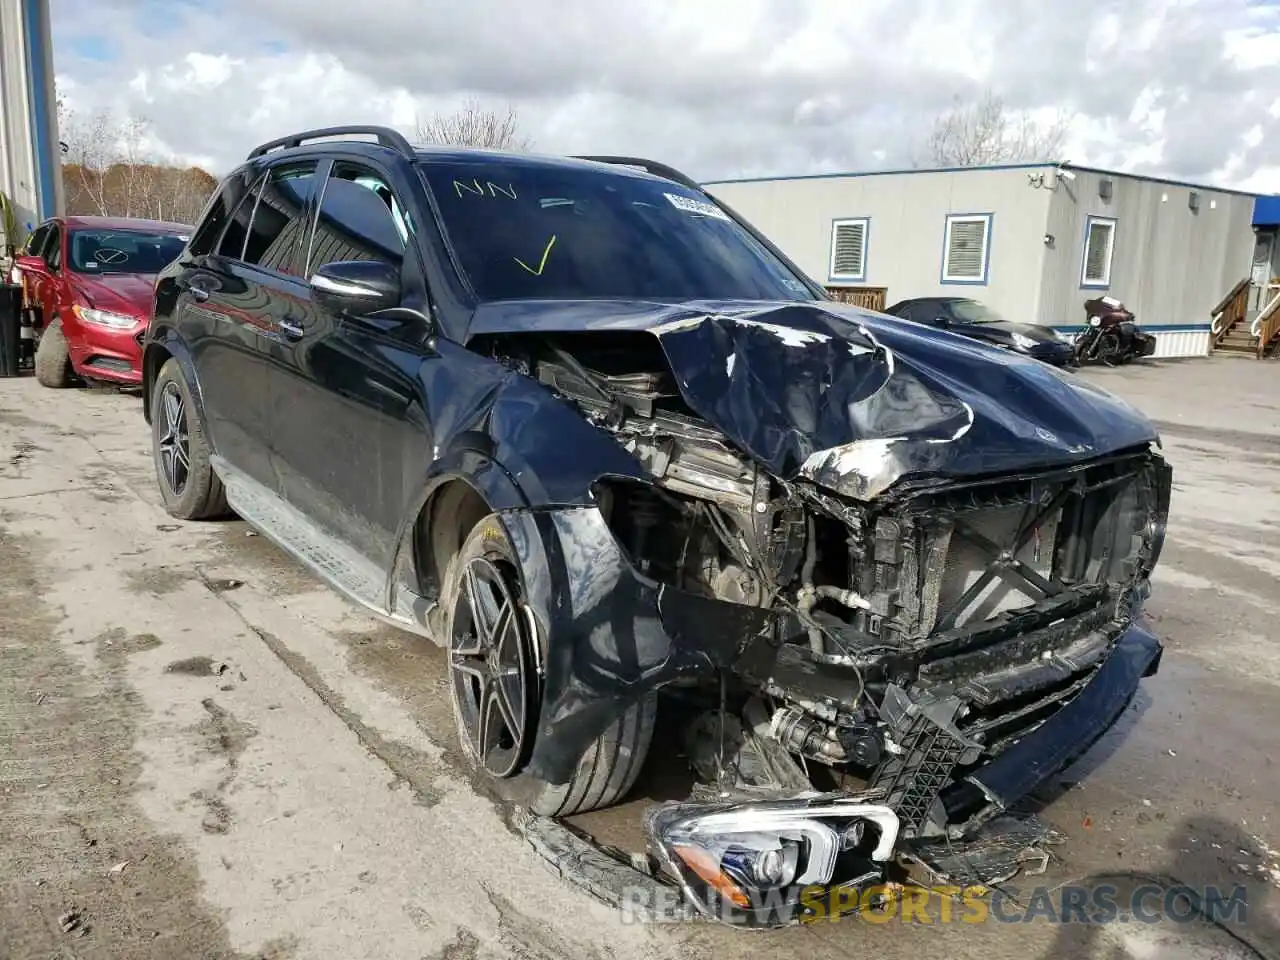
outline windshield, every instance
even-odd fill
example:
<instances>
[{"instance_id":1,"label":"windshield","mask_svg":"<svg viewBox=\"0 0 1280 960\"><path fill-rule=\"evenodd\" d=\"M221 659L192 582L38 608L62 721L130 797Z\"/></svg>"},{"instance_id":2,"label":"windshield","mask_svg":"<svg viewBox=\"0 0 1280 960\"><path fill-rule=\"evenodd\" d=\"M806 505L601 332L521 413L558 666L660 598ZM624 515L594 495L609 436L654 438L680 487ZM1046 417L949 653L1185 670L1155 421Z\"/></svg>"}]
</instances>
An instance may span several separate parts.
<instances>
[{"instance_id":1,"label":"windshield","mask_svg":"<svg viewBox=\"0 0 1280 960\"><path fill-rule=\"evenodd\" d=\"M676 184L619 171L553 166L500 158L423 164L423 173L437 201L443 225L469 282L481 300L530 299L696 299L813 300L813 293L775 257L713 203Z\"/></svg>"},{"instance_id":2,"label":"windshield","mask_svg":"<svg viewBox=\"0 0 1280 960\"><path fill-rule=\"evenodd\" d=\"M973 300L956 300L951 303L952 312L957 318L966 323L977 324L1003 322L1004 318L992 308Z\"/></svg>"},{"instance_id":3,"label":"windshield","mask_svg":"<svg viewBox=\"0 0 1280 960\"><path fill-rule=\"evenodd\" d=\"M105 230L76 230L70 233L70 264L73 271L89 274L124 273L156 274L178 257L185 245L186 237L171 234L135 231Z\"/></svg>"}]
</instances>

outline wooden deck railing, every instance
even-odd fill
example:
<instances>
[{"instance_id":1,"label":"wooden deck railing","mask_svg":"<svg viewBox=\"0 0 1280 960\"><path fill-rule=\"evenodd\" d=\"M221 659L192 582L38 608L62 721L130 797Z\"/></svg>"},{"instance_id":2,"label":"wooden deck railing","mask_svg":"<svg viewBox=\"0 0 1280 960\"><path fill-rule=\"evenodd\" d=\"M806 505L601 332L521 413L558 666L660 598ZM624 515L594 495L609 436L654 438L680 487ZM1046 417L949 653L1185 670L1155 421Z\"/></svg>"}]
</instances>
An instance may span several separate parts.
<instances>
[{"instance_id":1,"label":"wooden deck railing","mask_svg":"<svg viewBox=\"0 0 1280 960\"><path fill-rule=\"evenodd\" d=\"M1251 280L1247 277L1238 282L1211 312L1211 348L1216 347L1232 328L1246 316Z\"/></svg>"},{"instance_id":2,"label":"wooden deck railing","mask_svg":"<svg viewBox=\"0 0 1280 960\"><path fill-rule=\"evenodd\" d=\"M872 311L882 312L886 305L887 288L881 287L851 287L827 286L826 291L835 301L852 304Z\"/></svg>"},{"instance_id":3,"label":"wooden deck railing","mask_svg":"<svg viewBox=\"0 0 1280 960\"><path fill-rule=\"evenodd\" d=\"M1280 294L1277 294L1258 316L1251 326L1250 333L1257 337L1256 352L1257 358L1262 359L1269 343L1280 335Z\"/></svg>"}]
</instances>

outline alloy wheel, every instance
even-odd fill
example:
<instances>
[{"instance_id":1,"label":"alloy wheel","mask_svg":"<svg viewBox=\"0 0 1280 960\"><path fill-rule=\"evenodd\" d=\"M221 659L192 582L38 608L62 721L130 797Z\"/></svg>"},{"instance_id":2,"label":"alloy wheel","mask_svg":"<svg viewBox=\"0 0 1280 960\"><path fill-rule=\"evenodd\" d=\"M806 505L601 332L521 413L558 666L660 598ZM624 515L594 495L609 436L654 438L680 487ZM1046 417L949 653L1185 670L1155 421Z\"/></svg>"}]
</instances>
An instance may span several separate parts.
<instances>
[{"instance_id":1,"label":"alloy wheel","mask_svg":"<svg viewBox=\"0 0 1280 960\"><path fill-rule=\"evenodd\" d=\"M165 384L161 397L159 452L162 471L170 491L175 496L181 496L186 487L190 473L190 448L184 398L176 382L171 380Z\"/></svg>"},{"instance_id":2,"label":"alloy wheel","mask_svg":"<svg viewBox=\"0 0 1280 960\"><path fill-rule=\"evenodd\" d=\"M480 765L496 779L514 776L525 762L535 720L537 674L530 656L534 646L530 620L518 598L518 588L500 565L484 557L472 559L464 569L461 588L456 601L450 645L450 668L452 692L464 736Z\"/></svg>"}]
</instances>

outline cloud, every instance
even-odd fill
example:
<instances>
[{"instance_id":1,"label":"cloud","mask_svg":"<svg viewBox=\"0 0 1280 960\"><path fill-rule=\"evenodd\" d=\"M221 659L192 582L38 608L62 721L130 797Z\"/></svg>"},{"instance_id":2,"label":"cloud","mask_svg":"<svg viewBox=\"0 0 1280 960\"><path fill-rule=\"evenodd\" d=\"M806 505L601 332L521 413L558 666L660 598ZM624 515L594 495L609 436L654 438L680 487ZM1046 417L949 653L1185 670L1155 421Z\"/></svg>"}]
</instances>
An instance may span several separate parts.
<instances>
[{"instance_id":1,"label":"cloud","mask_svg":"<svg viewBox=\"0 0 1280 960\"><path fill-rule=\"evenodd\" d=\"M988 85L1017 110L1075 112L1067 159L1161 175L1280 190L1273 160L1280 152L1280 7L1243 0L817 0L638 0L624 5L585 0L474 0L452 7L393 0L351 6L298 0L64 0L54 5L56 70L78 103L146 116L166 150L225 172L256 143L302 128L348 122L386 122L412 133L415 116L450 109L469 97L518 107L523 127L541 151L634 153L662 159L703 178L895 167L918 158L930 121L959 98L974 98Z\"/></svg>"}]
</instances>

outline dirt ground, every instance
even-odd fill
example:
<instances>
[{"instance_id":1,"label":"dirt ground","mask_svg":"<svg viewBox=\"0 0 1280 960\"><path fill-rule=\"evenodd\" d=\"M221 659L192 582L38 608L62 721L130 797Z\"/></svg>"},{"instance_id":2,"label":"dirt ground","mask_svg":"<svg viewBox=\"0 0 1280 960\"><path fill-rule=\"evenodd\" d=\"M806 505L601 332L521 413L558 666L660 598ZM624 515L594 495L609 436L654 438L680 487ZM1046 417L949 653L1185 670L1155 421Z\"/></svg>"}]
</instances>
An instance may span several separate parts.
<instances>
[{"instance_id":1,"label":"dirt ground","mask_svg":"<svg viewBox=\"0 0 1280 960\"><path fill-rule=\"evenodd\" d=\"M1224 358L1088 373L1159 421L1176 474L1171 529L1148 611L1168 645L1163 665L1113 732L1045 796L1043 815L1069 837L1045 876L1014 880L1024 905L1034 885L1114 883L1122 892L1152 876L1247 890L1247 920L1222 927L1167 921L1090 926L1032 922L841 922L755 935L704 924L637 925L556 878L491 803L474 793L456 759L441 656L431 645L381 626L322 586L240 521L183 525L159 508L148 438L137 396L106 390L45 391L28 378L0 382L0 960L12 958L528 958L805 957L1242 957L1280 954L1280 762L1275 758L1280 702L1280 365Z\"/></svg>"}]
</instances>

